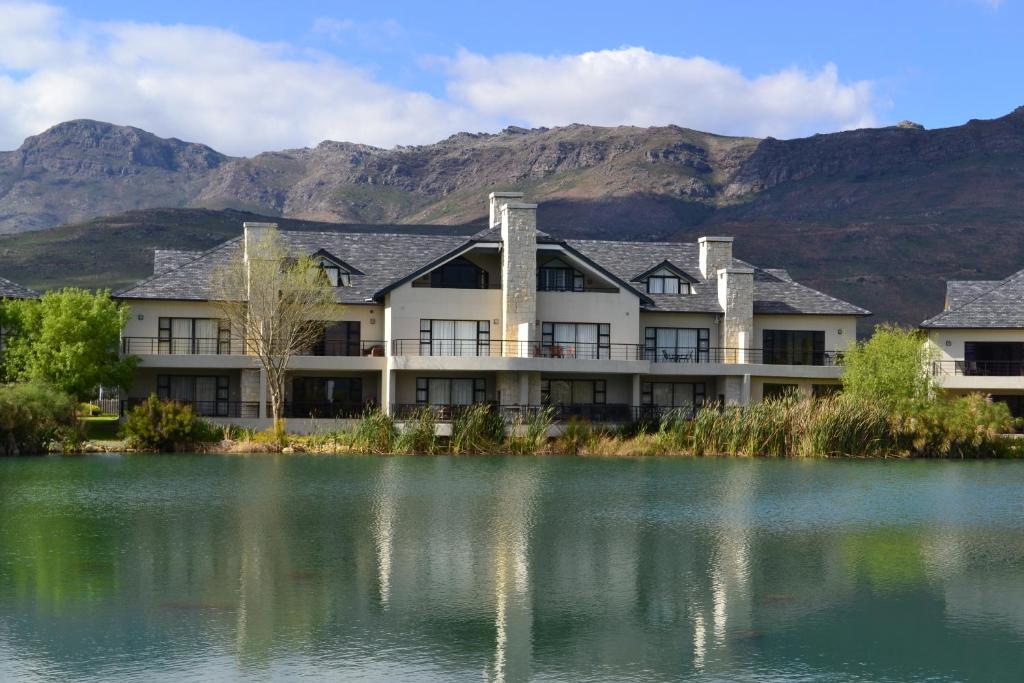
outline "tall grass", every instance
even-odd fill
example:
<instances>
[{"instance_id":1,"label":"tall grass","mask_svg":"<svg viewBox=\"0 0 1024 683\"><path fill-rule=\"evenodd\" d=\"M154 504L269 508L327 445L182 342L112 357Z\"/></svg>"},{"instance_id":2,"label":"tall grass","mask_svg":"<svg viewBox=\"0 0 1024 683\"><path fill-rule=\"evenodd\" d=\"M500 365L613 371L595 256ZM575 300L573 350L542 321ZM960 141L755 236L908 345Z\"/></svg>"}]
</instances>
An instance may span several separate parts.
<instances>
[{"instance_id":1,"label":"tall grass","mask_svg":"<svg viewBox=\"0 0 1024 683\"><path fill-rule=\"evenodd\" d=\"M350 444L353 449L372 454L387 454L395 452L398 439L398 432L392 417L380 410L370 410L364 414L354 428Z\"/></svg>"},{"instance_id":2,"label":"tall grass","mask_svg":"<svg viewBox=\"0 0 1024 683\"><path fill-rule=\"evenodd\" d=\"M548 442L548 436L550 428L553 423L553 410L550 406L540 410L517 415L510 428L507 443L508 451L514 454L539 454L544 452Z\"/></svg>"},{"instance_id":3,"label":"tall grass","mask_svg":"<svg viewBox=\"0 0 1024 683\"><path fill-rule=\"evenodd\" d=\"M452 431L448 444L449 452L456 454L470 454L493 453L505 448L506 427L504 417L492 406L485 404L476 404L459 413L452 422Z\"/></svg>"},{"instance_id":4,"label":"tall grass","mask_svg":"<svg viewBox=\"0 0 1024 683\"><path fill-rule=\"evenodd\" d=\"M409 419L405 420L402 426L398 431L394 452L408 454L421 454L426 455L435 454L441 451L441 440L437 435L437 420L435 412L429 407L423 407L415 412Z\"/></svg>"}]
</instances>

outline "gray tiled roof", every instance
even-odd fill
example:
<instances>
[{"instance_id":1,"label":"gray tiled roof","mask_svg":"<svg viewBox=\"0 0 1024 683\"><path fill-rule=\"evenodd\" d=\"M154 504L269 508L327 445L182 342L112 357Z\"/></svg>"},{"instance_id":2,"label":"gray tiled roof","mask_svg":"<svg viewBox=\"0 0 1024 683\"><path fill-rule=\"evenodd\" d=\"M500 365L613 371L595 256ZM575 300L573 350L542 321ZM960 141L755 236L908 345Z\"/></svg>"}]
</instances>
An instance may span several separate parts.
<instances>
[{"instance_id":1,"label":"gray tiled roof","mask_svg":"<svg viewBox=\"0 0 1024 683\"><path fill-rule=\"evenodd\" d=\"M154 274L158 274L172 270L194 259L204 252L198 251L192 251L161 249L156 249L154 252Z\"/></svg>"},{"instance_id":2,"label":"gray tiled roof","mask_svg":"<svg viewBox=\"0 0 1024 683\"><path fill-rule=\"evenodd\" d=\"M4 278L0 277L0 299L8 298L9 299L15 299L36 298L39 296L37 292L10 281Z\"/></svg>"},{"instance_id":3,"label":"gray tiled roof","mask_svg":"<svg viewBox=\"0 0 1024 683\"><path fill-rule=\"evenodd\" d=\"M413 234L281 231L281 235L292 255L309 255L324 249L363 273L351 275L351 287L336 288L339 303L364 303L377 292L428 263L467 243L465 235ZM116 294L121 299L162 299L207 300L213 296L213 277L219 267L223 267L241 248L240 236L203 253L196 258L170 271L150 277Z\"/></svg>"},{"instance_id":4,"label":"gray tiled roof","mask_svg":"<svg viewBox=\"0 0 1024 683\"><path fill-rule=\"evenodd\" d=\"M929 328L1024 328L1024 269L1000 281L951 281L947 283L947 300L946 309L941 313L923 322L920 327Z\"/></svg>"},{"instance_id":5,"label":"gray tiled roof","mask_svg":"<svg viewBox=\"0 0 1024 683\"><path fill-rule=\"evenodd\" d=\"M380 226L382 232L370 232L362 225L358 232L313 232L281 231L293 255L312 254L323 249L361 271L364 275L352 275L352 287L338 288L339 303L363 303L385 288L411 276L438 259L475 241L492 242L501 238L493 229L473 233L449 234L421 231L397 233L387 232L388 226ZM700 274L698 246L694 243L567 240L565 244L602 267L626 285L638 275L667 261L694 280L692 295L647 295L646 308L676 312L721 312L717 291L717 281L707 282ZM206 300L212 297L212 274L240 248L241 237L204 252L173 269L146 279L118 293L119 298ZM754 313L769 313L867 315L867 311L792 281L784 271L754 269ZM558 242L544 233L538 233L538 242L547 243ZM735 258L732 265L739 267L753 267Z\"/></svg>"},{"instance_id":6,"label":"gray tiled roof","mask_svg":"<svg viewBox=\"0 0 1024 683\"><path fill-rule=\"evenodd\" d=\"M667 260L694 280L691 295L648 295L655 303L654 309L677 312L722 312L717 293L717 279L708 282L702 275L699 266L699 246L693 243L655 242L631 242L584 240L568 240L569 244L627 282ZM868 311L793 281L783 269L761 269L738 259L733 259L733 266L754 268L754 313L759 314L814 314L837 315L869 315Z\"/></svg>"}]
</instances>

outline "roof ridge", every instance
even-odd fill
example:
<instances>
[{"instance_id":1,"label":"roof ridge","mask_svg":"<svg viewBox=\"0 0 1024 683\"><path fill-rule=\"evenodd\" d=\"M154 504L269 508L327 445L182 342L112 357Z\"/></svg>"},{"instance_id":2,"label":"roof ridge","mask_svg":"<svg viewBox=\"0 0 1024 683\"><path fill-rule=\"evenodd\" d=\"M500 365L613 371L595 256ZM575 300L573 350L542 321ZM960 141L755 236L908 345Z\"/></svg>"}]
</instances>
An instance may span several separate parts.
<instances>
[{"instance_id":1,"label":"roof ridge","mask_svg":"<svg viewBox=\"0 0 1024 683\"><path fill-rule=\"evenodd\" d=\"M975 296L962 302L954 308L946 309L922 322L922 325L929 322L937 320L952 312L962 310L969 305L975 303L983 297L988 295L996 290L1005 286L1014 280L1024 277L1024 268L1015 272L1003 279L995 282L993 286L984 290ZM990 282L988 281L977 281L980 282Z\"/></svg>"}]
</instances>

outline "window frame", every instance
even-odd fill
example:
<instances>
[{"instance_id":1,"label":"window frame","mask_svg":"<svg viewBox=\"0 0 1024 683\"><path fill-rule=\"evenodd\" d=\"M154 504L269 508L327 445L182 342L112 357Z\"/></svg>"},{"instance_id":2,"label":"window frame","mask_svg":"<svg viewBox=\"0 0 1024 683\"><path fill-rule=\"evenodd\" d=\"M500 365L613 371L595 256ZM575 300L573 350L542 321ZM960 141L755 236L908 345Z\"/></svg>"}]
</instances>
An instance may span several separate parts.
<instances>
[{"instance_id":1,"label":"window frame","mask_svg":"<svg viewBox=\"0 0 1024 683\"><path fill-rule=\"evenodd\" d=\"M424 376L416 376L416 404L421 406L426 405L431 405L429 402L429 386L430 380L448 380L449 382L457 380L472 380L473 384L473 401L472 405L483 404L487 403L486 392L486 377ZM451 386L449 383L449 393L446 403L432 405L452 406L451 399Z\"/></svg>"}]
</instances>

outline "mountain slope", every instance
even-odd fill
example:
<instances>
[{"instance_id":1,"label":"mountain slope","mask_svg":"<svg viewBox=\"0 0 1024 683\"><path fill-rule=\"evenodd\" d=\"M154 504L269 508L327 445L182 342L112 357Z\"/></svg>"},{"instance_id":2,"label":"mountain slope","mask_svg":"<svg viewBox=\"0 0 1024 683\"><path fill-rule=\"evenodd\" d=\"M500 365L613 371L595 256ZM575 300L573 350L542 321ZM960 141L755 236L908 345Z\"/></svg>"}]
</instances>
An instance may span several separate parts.
<instances>
[{"instance_id":1,"label":"mountain slope","mask_svg":"<svg viewBox=\"0 0 1024 683\"><path fill-rule=\"evenodd\" d=\"M128 247L201 248L239 231L243 210L281 220L466 224L483 219L487 191L518 188L540 203L539 219L545 230L564 237L685 238L715 233L736 235L737 255L764 266L785 266L800 280L875 311L878 319L915 323L941 308L945 279L998 279L1024 265L1024 107L1000 118L931 131L912 126L857 130L793 140L730 138L670 126L653 128L573 126L531 130L511 128L499 134L459 134L435 144L386 150L351 143L323 142L315 148L265 153L249 159L228 158L204 146L157 138L141 130L83 121L65 123L29 140L16 152L0 153L0 232L75 221L53 230L0 237L0 272L40 288L69 282L116 285L148 268L149 254L134 256ZM80 220L146 206L170 207L157 211L137 211L97 221Z\"/></svg>"}]
</instances>

